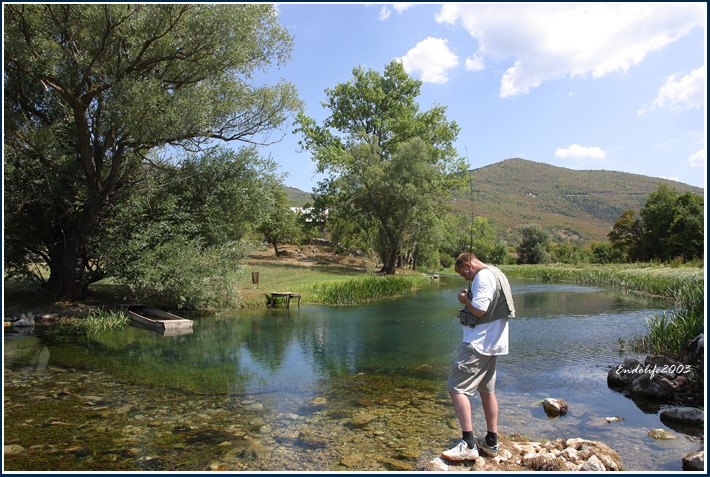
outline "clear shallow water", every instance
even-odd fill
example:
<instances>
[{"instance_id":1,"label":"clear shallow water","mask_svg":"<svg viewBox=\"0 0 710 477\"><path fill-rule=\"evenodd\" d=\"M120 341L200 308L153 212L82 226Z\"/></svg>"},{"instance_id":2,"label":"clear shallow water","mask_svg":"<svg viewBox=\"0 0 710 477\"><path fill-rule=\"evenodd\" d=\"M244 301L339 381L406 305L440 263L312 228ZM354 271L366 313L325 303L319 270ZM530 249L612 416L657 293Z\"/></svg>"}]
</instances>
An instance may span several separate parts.
<instances>
[{"instance_id":1,"label":"clear shallow water","mask_svg":"<svg viewBox=\"0 0 710 477\"><path fill-rule=\"evenodd\" d=\"M208 470L215 467L230 470L410 470L436 456L459 435L444 384L462 334L454 314L459 306L454 291L466 283L459 278L442 277L441 283L400 299L349 307L310 306L244 310L230 317L196 317L192 334L170 337L131 327L78 340L46 340L37 335L5 333L5 441L27 448L24 453L6 458L5 470ZM512 281L518 317L510 322L510 355L499 358L497 392L500 405L500 431L533 439L582 438L604 441L620 454L626 470L680 471L682 457L700 447L691 437L674 431L681 438L671 441L654 441L646 435L650 429L665 428L655 412L647 413L606 385L607 369L623 361L618 338L628 339L646 332L646 316L669 306L665 302L605 288ZM570 413L558 419L548 420L539 402L547 396L567 400ZM478 398L473 402L475 430L484 432L484 421ZM611 415L625 418L613 425L599 420Z\"/></svg>"}]
</instances>

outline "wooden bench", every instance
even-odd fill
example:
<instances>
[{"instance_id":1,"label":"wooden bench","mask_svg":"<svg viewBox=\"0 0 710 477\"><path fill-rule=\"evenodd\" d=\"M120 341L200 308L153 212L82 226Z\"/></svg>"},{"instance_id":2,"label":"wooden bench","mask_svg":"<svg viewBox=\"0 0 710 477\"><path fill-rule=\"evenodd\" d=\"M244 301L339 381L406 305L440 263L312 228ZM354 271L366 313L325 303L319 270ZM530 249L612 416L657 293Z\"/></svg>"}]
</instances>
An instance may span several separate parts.
<instances>
[{"instance_id":1,"label":"wooden bench","mask_svg":"<svg viewBox=\"0 0 710 477\"><path fill-rule=\"evenodd\" d=\"M269 292L270 297L269 302L269 308L273 307L275 302L275 298L280 297L286 297L286 307L289 308L291 298L298 298L298 306L300 309L300 302L301 294L297 293L287 292Z\"/></svg>"}]
</instances>

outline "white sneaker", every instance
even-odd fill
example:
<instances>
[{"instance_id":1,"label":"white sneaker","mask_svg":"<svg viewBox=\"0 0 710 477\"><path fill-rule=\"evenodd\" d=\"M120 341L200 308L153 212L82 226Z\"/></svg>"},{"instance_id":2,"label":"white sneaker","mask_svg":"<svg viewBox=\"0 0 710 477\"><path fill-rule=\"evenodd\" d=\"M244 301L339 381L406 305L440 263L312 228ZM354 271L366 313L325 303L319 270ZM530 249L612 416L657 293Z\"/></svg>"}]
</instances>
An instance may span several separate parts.
<instances>
[{"instance_id":1,"label":"white sneaker","mask_svg":"<svg viewBox=\"0 0 710 477\"><path fill-rule=\"evenodd\" d=\"M457 446L453 448L442 453L442 457L453 461L474 460L479 457L478 449L475 444L473 449L469 449L467 444L463 439Z\"/></svg>"}]
</instances>

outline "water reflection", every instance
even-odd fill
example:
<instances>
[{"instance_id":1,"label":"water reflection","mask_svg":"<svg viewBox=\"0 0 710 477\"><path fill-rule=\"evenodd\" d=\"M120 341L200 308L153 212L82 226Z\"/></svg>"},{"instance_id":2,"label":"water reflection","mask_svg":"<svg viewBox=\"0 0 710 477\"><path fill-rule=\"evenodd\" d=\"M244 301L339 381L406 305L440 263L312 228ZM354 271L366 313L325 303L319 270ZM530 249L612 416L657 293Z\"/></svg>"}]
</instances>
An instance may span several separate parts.
<instances>
[{"instance_id":1,"label":"water reflection","mask_svg":"<svg viewBox=\"0 0 710 477\"><path fill-rule=\"evenodd\" d=\"M263 417L247 417L246 429L254 429L255 423L274 421L267 425L259 424L254 440L294 442L290 430L275 434L280 425L292 427L294 416L310 416L322 432L336 427L359 406L383 400L430 404L417 408L416 419L436 436L456 435L456 431L441 423L453 416L443 386L462 334L455 315L459 305L454 291L465 283L460 278L443 276L440 283L401 299L350 307L306 306L300 308L248 309L229 317L194 317L193 334L167 337L132 326L79 339L44 340L32 335L20 347L5 339L5 368L24 369L30 374L51 366L104 374L127 387L150 390L201 406L213 399L211 409L232 409L234 397L246 410L252 401L265 407ZM652 470L679 469L680 458L691 443L659 452L660 445L644 436L648 427L663 427L655 415L644 415L631 401L606 387L607 368L621 361L618 338L627 339L645 332L647 315L669 306L665 302L602 288L511 281L518 316L510 323L510 355L500 359L497 390L501 407L501 429L535 438L582 437L607 441L621 454L627 468ZM545 397L562 398L570 404L569 416L550 422L536 403ZM424 458L427 452L439 453L442 441L420 442L419 455ZM598 426L598 418L618 415L626 418L622 426ZM484 422L479 404L474 404L475 422ZM308 452L299 458L308 461Z\"/></svg>"}]
</instances>

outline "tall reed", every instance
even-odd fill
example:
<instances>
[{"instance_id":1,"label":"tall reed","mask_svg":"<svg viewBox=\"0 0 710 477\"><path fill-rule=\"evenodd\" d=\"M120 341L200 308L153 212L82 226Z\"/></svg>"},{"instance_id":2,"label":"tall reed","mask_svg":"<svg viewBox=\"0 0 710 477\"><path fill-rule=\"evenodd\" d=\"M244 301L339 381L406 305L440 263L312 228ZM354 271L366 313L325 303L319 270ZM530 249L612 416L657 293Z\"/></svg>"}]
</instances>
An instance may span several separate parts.
<instances>
[{"instance_id":1,"label":"tall reed","mask_svg":"<svg viewBox=\"0 0 710 477\"><path fill-rule=\"evenodd\" d=\"M648 329L648 334L640 338L634 347L640 351L652 351L653 353L678 357L686 344L704 331L704 287L702 282L688 285L676 291L675 299L679 306L675 311L659 313L647 319Z\"/></svg>"},{"instance_id":2,"label":"tall reed","mask_svg":"<svg viewBox=\"0 0 710 477\"><path fill-rule=\"evenodd\" d=\"M50 336L82 335L86 335L124 326L129 323L130 319L122 310L107 310L101 309L96 311L80 313L75 319L68 323L61 323L54 326L45 331L44 334Z\"/></svg>"},{"instance_id":3,"label":"tall reed","mask_svg":"<svg viewBox=\"0 0 710 477\"><path fill-rule=\"evenodd\" d=\"M390 297L399 296L410 292L414 289L426 285L429 281L428 277L421 275L406 275L404 276L363 276L341 281L335 281L316 284L312 288L312 301L317 303L342 305L347 304L352 304Z\"/></svg>"},{"instance_id":4,"label":"tall reed","mask_svg":"<svg viewBox=\"0 0 710 477\"><path fill-rule=\"evenodd\" d=\"M646 293L679 301L679 291L689 286L702 285L703 281L703 269L687 267L675 268L650 264L632 265L589 265L582 267L578 267L562 265L540 265L504 266L500 267L508 277L514 277L547 280L571 281L577 283L603 285Z\"/></svg>"}]
</instances>

